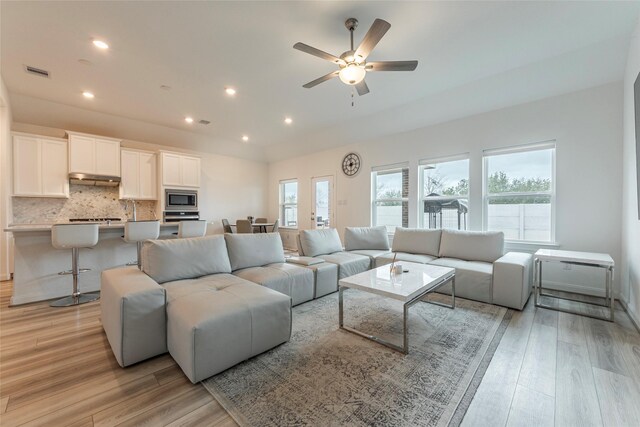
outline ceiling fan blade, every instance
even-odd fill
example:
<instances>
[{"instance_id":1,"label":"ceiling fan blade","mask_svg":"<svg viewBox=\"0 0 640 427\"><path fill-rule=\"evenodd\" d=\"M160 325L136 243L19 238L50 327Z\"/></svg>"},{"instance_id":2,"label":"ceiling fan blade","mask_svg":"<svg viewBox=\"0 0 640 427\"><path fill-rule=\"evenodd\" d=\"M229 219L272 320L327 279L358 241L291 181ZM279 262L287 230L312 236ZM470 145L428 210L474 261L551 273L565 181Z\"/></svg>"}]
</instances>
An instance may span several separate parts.
<instances>
[{"instance_id":1,"label":"ceiling fan blade","mask_svg":"<svg viewBox=\"0 0 640 427\"><path fill-rule=\"evenodd\" d=\"M311 88L321 83L331 79L339 75L339 70L332 72L314 80L302 86L305 88Z\"/></svg>"},{"instance_id":2,"label":"ceiling fan blade","mask_svg":"<svg viewBox=\"0 0 640 427\"><path fill-rule=\"evenodd\" d=\"M315 56L337 64L344 63L343 60L335 56L300 42L297 42L293 47L293 48L301 51Z\"/></svg>"},{"instance_id":3,"label":"ceiling fan blade","mask_svg":"<svg viewBox=\"0 0 640 427\"><path fill-rule=\"evenodd\" d=\"M369 89L364 79L362 81L355 85L357 91L359 96L362 96L367 94L368 92L369 94Z\"/></svg>"},{"instance_id":4,"label":"ceiling fan blade","mask_svg":"<svg viewBox=\"0 0 640 427\"><path fill-rule=\"evenodd\" d=\"M381 39L389 29L391 25L387 22L380 19L376 19L363 39L361 43L355 52L355 56L360 57L365 60Z\"/></svg>"},{"instance_id":5,"label":"ceiling fan blade","mask_svg":"<svg viewBox=\"0 0 640 427\"><path fill-rule=\"evenodd\" d=\"M368 62L365 67L367 71L411 71L415 70L418 64L418 60L412 60L410 61L384 61Z\"/></svg>"}]
</instances>

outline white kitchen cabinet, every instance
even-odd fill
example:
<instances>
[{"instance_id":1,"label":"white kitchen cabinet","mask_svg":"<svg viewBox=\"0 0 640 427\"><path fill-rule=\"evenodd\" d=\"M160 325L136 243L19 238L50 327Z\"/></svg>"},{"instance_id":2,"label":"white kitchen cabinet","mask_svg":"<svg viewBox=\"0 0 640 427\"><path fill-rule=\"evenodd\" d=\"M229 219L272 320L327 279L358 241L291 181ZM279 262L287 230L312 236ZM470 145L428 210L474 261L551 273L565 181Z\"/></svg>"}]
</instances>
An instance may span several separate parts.
<instances>
[{"instance_id":1,"label":"white kitchen cabinet","mask_svg":"<svg viewBox=\"0 0 640 427\"><path fill-rule=\"evenodd\" d=\"M200 187L201 163L200 158L176 153L161 152L161 167L162 185L166 187Z\"/></svg>"},{"instance_id":2,"label":"white kitchen cabinet","mask_svg":"<svg viewBox=\"0 0 640 427\"><path fill-rule=\"evenodd\" d=\"M120 199L157 200L157 165L156 154L142 151L126 149L121 149L121 174Z\"/></svg>"},{"instance_id":3,"label":"white kitchen cabinet","mask_svg":"<svg viewBox=\"0 0 640 427\"><path fill-rule=\"evenodd\" d=\"M114 176L120 176L120 140L109 138L67 131L69 139L69 173L79 173Z\"/></svg>"},{"instance_id":4,"label":"white kitchen cabinet","mask_svg":"<svg viewBox=\"0 0 640 427\"><path fill-rule=\"evenodd\" d=\"M41 197L69 197L69 190L67 160L67 153L68 145L66 140L25 134L13 134L13 174L14 196Z\"/></svg>"}]
</instances>

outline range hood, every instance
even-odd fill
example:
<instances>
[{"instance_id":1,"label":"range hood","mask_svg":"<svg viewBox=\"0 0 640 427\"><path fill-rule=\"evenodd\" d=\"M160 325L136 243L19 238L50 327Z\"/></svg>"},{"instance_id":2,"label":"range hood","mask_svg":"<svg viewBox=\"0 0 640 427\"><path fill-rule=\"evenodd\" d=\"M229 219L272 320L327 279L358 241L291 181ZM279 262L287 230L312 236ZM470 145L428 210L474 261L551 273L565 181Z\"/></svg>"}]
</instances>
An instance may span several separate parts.
<instances>
[{"instance_id":1,"label":"range hood","mask_svg":"<svg viewBox=\"0 0 640 427\"><path fill-rule=\"evenodd\" d=\"M69 180L70 184L86 185L93 186L118 187L121 181L121 178L116 176L100 175L87 174L79 173L69 173Z\"/></svg>"}]
</instances>

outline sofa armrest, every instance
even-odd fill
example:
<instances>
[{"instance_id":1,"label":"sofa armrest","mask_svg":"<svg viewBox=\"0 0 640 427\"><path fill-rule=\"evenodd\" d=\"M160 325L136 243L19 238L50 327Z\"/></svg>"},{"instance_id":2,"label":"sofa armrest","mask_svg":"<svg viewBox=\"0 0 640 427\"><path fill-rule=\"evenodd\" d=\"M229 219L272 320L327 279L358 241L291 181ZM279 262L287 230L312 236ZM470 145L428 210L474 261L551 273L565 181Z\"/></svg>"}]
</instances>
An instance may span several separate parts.
<instances>
[{"instance_id":1,"label":"sofa armrest","mask_svg":"<svg viewBox=\"0 0 640 427\"><path fill-rule=\"evenodd\" d=\"M163 353L167 352L166 333L166 296L165 289L144 273L136 268L119 268L103 271L101 277L101 316L103 327L114 354L119 364L124 367Z\"/></svg>"},{"instance_id":2,"label":"sofa armrest","mask_svg":"<svg viewBox=\"0 0 640 427\"><path fill-rule=\"evenodd\" d=\"M528 299L531 293L531 276L533 269L533 255L528 253L514 252L509 252L493 263L493 303L499 305L522 310Z\"/></svg>"}]
</instances>

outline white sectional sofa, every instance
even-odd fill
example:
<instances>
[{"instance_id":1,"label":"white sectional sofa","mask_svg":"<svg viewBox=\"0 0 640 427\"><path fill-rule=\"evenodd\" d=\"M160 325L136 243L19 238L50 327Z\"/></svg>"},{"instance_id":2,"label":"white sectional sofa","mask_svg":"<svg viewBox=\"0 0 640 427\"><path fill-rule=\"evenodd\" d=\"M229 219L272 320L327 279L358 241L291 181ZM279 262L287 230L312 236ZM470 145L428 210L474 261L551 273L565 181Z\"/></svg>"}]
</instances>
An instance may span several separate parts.
<instances>
[{"instance_id":1,"label":"white sectional sofa","mask_svg":"<svg viewBox=\"0 0 640 427\"><path fill-rule=\"evenodd\" d=\"M291 306L338 291L338 280L396 260L435 264L456 268L456 296L521 309L531 293L532 255L512 252L503 255L504 239L502 233L487 233L397 228L390 251L385 227L359 227L345 229L345 250L335 229L305 230L298 233L299 256L285 261L281 238L278 233L215 236L181 239L146 241L142 251L142 272L136 268L121 268L102 272L101 305L103 327L118 363L124 367L169 351L191 381L195 383L289 340L291 333Z\"/></svg>"},{"instance_id":2,"label":"white sectional sofa","mask_svg":"<svg viewBox=\"0 0 640 427\"><path fill-rule=\"evenodd\" d=\"M291 305L312 299L314 295L314 275L312 270L285 263L282 243L278 233L269 234L210 236L198 238L146 241L142 251L142 272L136 268L122 268L103 271L101 282L101 307L103 327L118 363L124 367L169 351L191 381L196 382L216 374L238 363L287 341L291 333Z\"/></svg>"}]
</instances>

